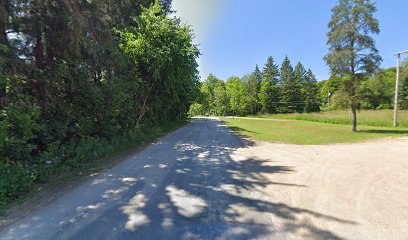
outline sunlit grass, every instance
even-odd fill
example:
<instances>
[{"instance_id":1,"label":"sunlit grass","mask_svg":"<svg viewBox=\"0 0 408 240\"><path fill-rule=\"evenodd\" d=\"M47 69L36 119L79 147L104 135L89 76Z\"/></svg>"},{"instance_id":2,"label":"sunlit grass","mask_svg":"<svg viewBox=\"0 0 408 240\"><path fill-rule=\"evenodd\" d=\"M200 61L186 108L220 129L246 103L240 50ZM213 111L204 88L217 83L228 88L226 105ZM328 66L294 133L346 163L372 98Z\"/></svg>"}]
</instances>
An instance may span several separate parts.
<instances>
[{"instance_id":1,"label":"sunlit grass","mask_svg":"<svg viewBox=\"0 0 408 240\"><path fill-rule=\"evenodd\" d=\"M346 125L294 120L277 120L257 119L231 118L223 118L222 120L233 130L243 135L253 139L274 142L304 145L314 145L340 143L356 142L379 138L401 136L408 136L408 129L397 129L385 127L360 126L358 132L351 132L351 126Z\"/></svg>"},{"instance_id":2,"label":"sunlit grass","mask_svg":"<svg viewBox=\"0 0 408 240\"><path fill-rule=\"evenodd\" d=\"M317 122L348 125L351 125L352 120L352 116L350 111L329 111L331 112L316 113L294 114L272 114L253 116L256 117L264 118L285 119L300 120ZM393 110L363 110L358 113L358 125L372 126L391 127L393 126ZM408 111L401 110L398 115L399 117L399 127L408 128Z\"/></svg>"}]
</instances>

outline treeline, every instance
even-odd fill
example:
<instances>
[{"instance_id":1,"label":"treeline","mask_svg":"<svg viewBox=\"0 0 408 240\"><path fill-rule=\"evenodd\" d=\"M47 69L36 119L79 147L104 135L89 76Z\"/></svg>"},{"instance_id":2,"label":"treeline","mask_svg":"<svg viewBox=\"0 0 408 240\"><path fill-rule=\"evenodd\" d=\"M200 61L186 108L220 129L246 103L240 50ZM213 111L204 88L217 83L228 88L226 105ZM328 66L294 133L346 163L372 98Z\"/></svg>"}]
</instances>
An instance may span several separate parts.
<instances>
[{"instance_id":1,"label":"treeline","mask_svg":"<svg viewBox=\"0 0 408 240\"><path fill-rule=\"evenodd\" d=\"M190 28L181 24L179 19L168 16L171 11L171 0L123 0L86 1L80 0L61 1L56 0L32 1L28 0L5 0L0 3L0 204L10 202L28 189L35 181L47 181L50 175L68 168L76 168L89 165L90 161L114 151L122 145L141 141L159 126L185 118L198 89L197 58L200 52L192 42L193 34Z\"/></svg>"},{"instance_id":2,"label":"treeline","mask_svg":"<svg viewBox=\"0 0 408 240\"><path fill-rule=\"evenodd\" d=\"M298 62L294 68L287 55L280 67L274 61L273 57L269 57L262 70L256 65L254 72L241 78L237 77L231 77L225 82L210 74L206 80L201 83L199 99L190 107L190 115L243 115L263 113L283 113L306 112L319 112L321 102L318 84L316 78L310 69L306 70L302 63Z\"/></svg>"},{"instance_id":3,"label":"treeline","mask_svg":"<svg viewBox=\"0 0 408 240\"><path fill-rule=\"evenodd\" d=\"M293 68L287 56L280 67L274 63L273 57L269 57L261 72L257 65L254 72L242 77L230 77L226 82L210 74L201 84L198 99L190 107L190 116L205 115L213 115L217 116L230 115L249 115L271 113L269 114L313 112L336 110L347 110L350 106L350 100L345 87L351 83L348 76L333 76L329 79L318 82L310 69L306 71L303 65L299 63ZM371 75L366 75L361 78L357 93L359 104L358 109L392 109L394 106L396 71L395 67L382 69ZM408 58L403 61L401 68L399 100L399 109L408 110Z\"/></svg>"},{"instance_id":4,"label":"treeline","mask_svg":"<svg viewBox=\"0 0 408 240\"><path fill-rule=\"evenodd\" d=\"M392 109L394 106L395 88L396 74L396 67L386 69L382 69L371 75L366 75L361 78L357 93L359 104L358 109ZM322 110L335 109L348 109L350 105L350 101L347 95L345 88L350 81L349 77L345 76L334 76L327 80L319 82L322 102ZM399 108L401 109L408 110L408 58L403 61L401 68L399 100Z\"/></svg>"}]
</instances>

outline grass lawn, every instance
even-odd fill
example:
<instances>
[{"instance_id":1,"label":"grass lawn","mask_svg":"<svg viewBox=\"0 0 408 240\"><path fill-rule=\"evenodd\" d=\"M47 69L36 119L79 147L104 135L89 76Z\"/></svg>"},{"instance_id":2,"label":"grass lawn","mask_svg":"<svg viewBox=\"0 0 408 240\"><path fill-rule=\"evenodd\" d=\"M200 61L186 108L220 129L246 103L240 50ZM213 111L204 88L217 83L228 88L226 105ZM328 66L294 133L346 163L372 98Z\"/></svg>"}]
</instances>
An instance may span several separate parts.
<instances>
[{"instance_id":1,"label":"grass lawn","mask_svg":"<svg viewBox=\"0 0 408 240\"><path fill-rule=\"evenodd\" d=\"M272 114L253 116L255 117L264 118L285 119L300 120L318 122L338 124L351 125L352 117L350 111L329 111L331 112L316 113L294 114ZM389 127L393 126L393 110L363 110L358 113L358 125L374 126ZM408 111L399 111L399 127L408 128Z\"/></svg>"},{"instance_id":2,"label":"grass lawn","mask_svg":"<svg viewBox=\"0 0 408 240\"><path fill-rule=\"evenodd\" d=\"M362 126L358 127L359 132L353 133L351 130L351 126L307 121L293 120L243 119L245 118L222 118L223 122L231 128L234 131L245 136L258 140L304 145L314 145L340 143L355 142L379 138L401 136L408 136L408 129L397 129L384 127Z\"/></svg>"}]
</instances>

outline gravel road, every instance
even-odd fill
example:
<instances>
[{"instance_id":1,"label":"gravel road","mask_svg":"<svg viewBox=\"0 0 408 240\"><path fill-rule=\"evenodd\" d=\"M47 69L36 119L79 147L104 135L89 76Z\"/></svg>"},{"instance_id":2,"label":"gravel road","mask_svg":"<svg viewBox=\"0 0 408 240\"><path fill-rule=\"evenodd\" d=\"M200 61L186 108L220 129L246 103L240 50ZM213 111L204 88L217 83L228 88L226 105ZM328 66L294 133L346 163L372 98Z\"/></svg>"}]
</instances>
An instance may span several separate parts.
<instances>
[{"instance_id":1,"label":"gravel road","mask_svg":"<svg viewBox=\"0 0 408 240\"><path fill-rule=\"evenodd\" d=\"M193 119L191 123L153 144L112 168L86 182L79 187L0 232L0 239L169 239L403 239L407 236L408 216L407 198L408 140L404 139L385 142L380 141L356 144L345 144L325 146L301 146L247 141L236 136L216 119Z\"/></svg>"},{"instance_id":2,"label":"gravel road","mask_svg":"<svg viewBox=\"0 0 408 240\"><path fill-rule=\"evenodd\" d=\"M111 169L92 179L43 208L33 213L0 233L0 239L88 239L231 239L268 238L277 235L272 220L271 206L265 197L259 195L256 188L264 183L239 178L236 174L246 174L244 163L235 163L230 156L235 149L251 145L233 134L216 119L194 119L191 123L169 135ZM285 171L285 169L270 169L274 171ZM245 210L245 215L240 212Z\"/></svg>"}]
</instances>

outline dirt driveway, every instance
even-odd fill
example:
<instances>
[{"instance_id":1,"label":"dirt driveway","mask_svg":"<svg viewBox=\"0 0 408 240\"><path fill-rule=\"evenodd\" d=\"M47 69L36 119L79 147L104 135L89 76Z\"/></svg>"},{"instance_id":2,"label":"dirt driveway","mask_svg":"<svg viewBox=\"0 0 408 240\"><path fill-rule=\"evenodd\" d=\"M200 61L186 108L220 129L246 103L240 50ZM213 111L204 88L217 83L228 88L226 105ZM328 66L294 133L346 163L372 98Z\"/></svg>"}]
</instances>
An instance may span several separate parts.
<instances>
[{"instance_id":1,"label":"dirt driveway","mask_svg":"<svg viewBox=\"0 0 408 240\"><path fill-rule=\"evenodd\" d=\"M408 138L382 140L353 144L344 144L320 146L304 146L259 142L255 146L238 149L234 154L233 159L237 161L248 159L258 159L265 163L264 167L285 167L291 170L271 174L261 173L268 183L258 190L267 195L269 199L276 207L285 206L280 215L276 215L273 220L277 231L288 239L408 239Z\"/></svg>"}]
</instances>

